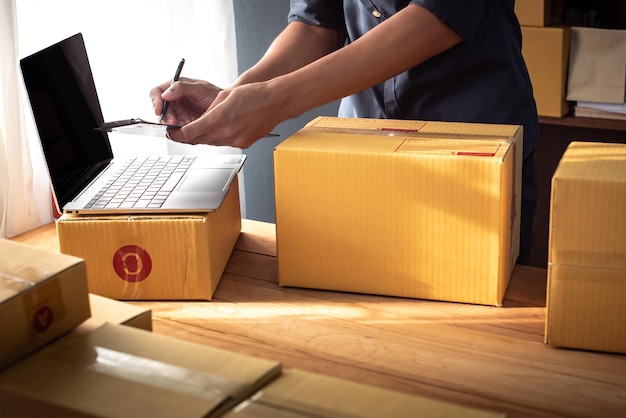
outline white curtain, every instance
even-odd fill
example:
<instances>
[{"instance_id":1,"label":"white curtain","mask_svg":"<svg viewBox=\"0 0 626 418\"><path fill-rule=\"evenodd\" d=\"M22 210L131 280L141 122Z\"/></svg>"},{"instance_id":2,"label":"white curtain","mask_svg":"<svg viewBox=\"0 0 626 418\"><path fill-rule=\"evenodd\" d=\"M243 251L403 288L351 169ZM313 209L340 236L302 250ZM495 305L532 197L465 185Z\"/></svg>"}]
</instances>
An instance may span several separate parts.
<instances>
[{"instance_id":1,"label":"white curtain","mask_svg":"<svg viewBox=\"0 0 626 418\"><path fill-rule=\"evenodd\" d=\"M186 58L183 76L206 79L220 86L229 85L237 76L236 46L232 0L18 0L0 0L0 160L0 237L11 237L52 220L49 181L19 69L19 59L79 32L83 34L105 120L126 119L136 117L155 120L148 91L157 84L170 78L181 58ZM175 144L165 139L112 133L110 137L114 154L118 158L140 154L145 155L217 152L241 152L236 149Z\"/></svg>"},{"instance_id":2,"label":"white curtain","mask_svg":"<svg viewBox=\"0 0 626 418\"><path fill-rule=\"evenodd\" d=\"M38 225L51 216L50 204L41 206L35 197L37 193L46 193L47 182L44 181L44 188L37 184L37 175L32 165L25 133L26 129L22 115L22 103L19 86L21 80L16 63L17 49L15 2L11 0L0 0L0 79L0 237L11 236Z\"/></svg>"}]
</instances>

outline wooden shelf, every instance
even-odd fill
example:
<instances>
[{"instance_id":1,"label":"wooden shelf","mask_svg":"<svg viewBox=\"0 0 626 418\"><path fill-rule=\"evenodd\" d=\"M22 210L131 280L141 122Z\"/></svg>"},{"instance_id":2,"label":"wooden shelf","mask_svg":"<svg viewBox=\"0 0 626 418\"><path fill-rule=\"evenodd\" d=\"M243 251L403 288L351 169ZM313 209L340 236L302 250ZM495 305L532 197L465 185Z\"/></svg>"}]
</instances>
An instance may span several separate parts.
<instances>
[{"instance_id":1,"label":"wooden shelf","mask_svg":"<svg viewBox=\"0 0 626 418\"><path fill-rule=\"evenodd\" d=\"M582 128L607 130L622 131L626 131L626 121L622 120L596 118L576 117L572 115L567 115L561 118L540 116L539 119L540 124L545 125L554 125L567 127Z\"/></svg>"}]
</instances>

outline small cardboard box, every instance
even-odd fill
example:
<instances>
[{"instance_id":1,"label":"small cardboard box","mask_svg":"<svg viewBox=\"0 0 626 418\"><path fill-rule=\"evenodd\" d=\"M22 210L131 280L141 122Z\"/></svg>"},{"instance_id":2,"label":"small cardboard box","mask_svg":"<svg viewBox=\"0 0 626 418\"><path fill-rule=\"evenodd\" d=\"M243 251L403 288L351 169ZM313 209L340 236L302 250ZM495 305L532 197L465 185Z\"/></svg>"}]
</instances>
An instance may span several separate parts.
<instances>
[{"instance_id":1,"label":"small cardboard box","mask_svg":"<svg viewBox=\"0 0 626 418\"><path fill-rule=\"evenodd\" d=\"M224 418L243 418L282 417L285 410L290 412L289 417L343 418L371 418L392 417L396 418L435 417L491 418L507 416L504 414L486 411L392 391L342 379L294 369L284 370L280 377L226 414Z\"/></svg>"},{"instance_id":2,"label":"small cardboard box","mask_svg":"<svg viewBox=\"0 0 626 418\"><path fill-rule=\"evenodd\" d=\"M572 101L595 102L600 103L623 104L626 100L626 30L600 29L596 28L572 27L567 92L567 99Z\"/></svg>"},{"instance_id":3,"label":"small cardboard box","mask_svg":"<svg viewBox=\"0 0 626 418\"><path fill-rule=\"evenodd\" d=\"M60 251L86 259L90 292L109 298L123 300L211 300L241 231L241 220L238 185L235 179L220 209L213 212L188 215L180 214L121 216L95 216L63 215L57 222Z\"/></svg>"},{"instance_id":4,"label":"small cardboard box","mask_svg":"<svg viewBox=\"0 0 626 418\"><path fill-rule=\"evenodd\" d=\"M90 310L85 260L40 249L0 238L0 369L18 360L71 330L90 317Z\"/></svg>"},{"instance_id":5,"label":"small cardboard box","mask_svg":"<svg viewBox=\"0 0 626 418\"><path fill-rule=\"evenodd\" d=\"M521 26L531 26L540 27L555 24L562 22L564 15L564 4L563 0L515 0L515 13Z\"/></svg>"},{"instance_id":6,"label":"small cardboard box","mask_svg":"<svg viewBox=\"0 0 626 418\"><path fill-rule=\"evenodd\" d=\"M568 67L570 40L570 27L522 27L522 34L523 40L522 53L528 69L539 116L560 117L570 112L571 104L566 100Z\"/></svg>"},{"instance_id":7,"label":"small cardboard box","mask_svg":"<svg viewBox=\"0 0 626 418\"><path fill-rule=\"evenodd\" d=\"M276 199L277 249L280 285L500 306L519 251L519 222L521 187L522 126L413 121L319 117L276 147L274 152Z\"/></svg>"},{"instance_id":8,"label":"small cardboard box","mask_svg":"<svg viewBox=\"0 0 626 418\"><path fill-rule=\"evenodd\" d=\"M554 174L552 181L548 270L547 314L545 336L546 343L556 346L610 352L626 353L626 148L624 144L572 142L566 150Z\"/></svg>"},{"instance_id":9,"label":"small cardboard box","mask_svg":"<svg viewBox=\"0 0 626 418\"><path fill-rule=\"evenodd\" d=\"M118 324L129 326L150 331L152 331L152 312L150 309L123 302L93 294L89 294L89 298L91 310L91 317L75 328L72 332L77 333L88 333L107 323Z\"/></svg>"},{"instance_id":10,"label":"small cardboard box","mask_svg":"<svg viewBox=\"0 0 626 418\"><path fill-rule=\"evenodd\" d=\"M280 374L281 366L277 362L246 356L121 325L105 324L90 334L69 334L0 374L0 409L6 418L27 416L52 417L127 417L132 418L211 417L218 416L253 394Z\"/></svg>"}]
</instances>

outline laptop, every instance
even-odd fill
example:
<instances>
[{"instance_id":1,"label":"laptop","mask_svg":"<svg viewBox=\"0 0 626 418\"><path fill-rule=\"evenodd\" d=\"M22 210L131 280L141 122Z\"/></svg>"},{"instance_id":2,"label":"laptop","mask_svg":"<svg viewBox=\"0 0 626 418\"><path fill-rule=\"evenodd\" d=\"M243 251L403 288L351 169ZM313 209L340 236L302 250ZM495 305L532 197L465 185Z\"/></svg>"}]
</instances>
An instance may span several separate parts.
<instances>
[{"instance_id":1,"label":"laptop","mask_svg":"<svg viewBox=\"0 0 626 418\"><path fill-rule=\"evenodd\" d=\"M91 214L118 214L207 212L219 209L234 179L243 166L246 156L242 154L228 154L149 157L119 161L114 158L107 131L99 129L104 121L82 34L79 33L20 60L20 65L49 174L55 203L60 213Z\"/></svg>"}]
</instances>

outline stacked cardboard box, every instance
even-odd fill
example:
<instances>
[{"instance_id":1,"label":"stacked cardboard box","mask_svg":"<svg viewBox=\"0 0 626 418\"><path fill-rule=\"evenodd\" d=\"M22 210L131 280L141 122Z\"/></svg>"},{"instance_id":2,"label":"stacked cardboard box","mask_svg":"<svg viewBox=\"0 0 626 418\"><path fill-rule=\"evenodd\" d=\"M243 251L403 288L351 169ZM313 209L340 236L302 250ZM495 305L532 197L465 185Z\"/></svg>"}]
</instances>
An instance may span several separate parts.
<instances>
[{"instance_id":1,"label":"stacked cardboard box","mask_svg":"<svg viewBox=\"0 0 626 418\"><path fill-rule=\"evenodd\" d=\"M515 11L522 29L522 51L531 79L539 116L560 117L570 112L572 104L566 100L567 90L567 81L570 45L570 28L566 26L560 26L563 16L563 0L517 0L515 4Z\"/></svg>"},{"instance_id":2,"label":"stacked cardboard box","mask_svg":"<svg viewBox=\"0 0 626 418\"><path fill-rule=\"evenodd\" d=\"M521 126L320 117L277 146L274 153L276 196L277 247L280 285L491 305L501 305L519 250L519 222L521 187L522 130Z\"/></svg>"},{"instance_id":3,"label":"stacked cardboard box","mask_svg":"<svg viewBox=\"0 0 626 418\"><path fill-rule=\"evenodd\" d=\"M75 257L53 253L3 239L0 239L0 322L0 335L2 339L0 346L0 370L68 332L90 317L90 309L85 265L84 260Z\"/></svg>"},{"instance_id":4,"label":"stacked cardboard box","mask_svg":"<svg viewBox=\"0 0 626 418\"><path fill-rule=\"evenodd\" d=\"M88 293L85 260L76 257L38 249L34 247L5 240L0 240L0 334L3 340L0 351L0 416L5 417L44 416L49 417L126 416L130 417L217 416L255 392L281 372L280 363L253 358L153 334L150 310Z\"/></svg>"},{"instance_id":5,"label":"stacked cardboard box","mask_svg":"<svg viewBox=\"0 0 626 418\"><path fill-rule=\"evenodd\" d=\"M626 253L626 144L572 142L564 154L553 177L550 218L547 313L545 338L546 342L554 346L613 352L626 353Z\"/></svg>"},{"instance_id":6,"label":"stacked cardboard box","mask_svg":"<svg viewBox=\"0 0 626 418\"><path fill-rule=\"evenodd\" d=\"M88 283L85 264L83 259L37 248L0 238L0 252L3 256L0 260L0 333L2 340L0 347L0 370L6 368L67 334L76 333L88 333L106 323L122 324L147 330L152 330L151 310L88 293Z\"/></svg>"},{"instance_id":7,"label":"stacked cardboard box","mask_svg":"<svg viewBox=\"0 0 626 418\"><path fill-rule=\"evenodd\" d=\"M517 0L515 3L515 13L521 26L540 27L544 27L560 23L563 18L564 0Z\"/></svg>"},{"instance_id":8,"label":"stacked cardboard box","mask_svg":"<svg viewBox=\"0 0 626 418\"><path fill-rule=\"evenodd\" d=\"M187 215L181 214L120 216L112 215L102 216L64 215L56 222L61 252L86 259L90 292L110 298L124 300L211 300L240 233L241 221L238 184L235 178L222 205L217 211Z\"/></svg>"},{"instance_id":9,"label":"stacked cardboard box","mask_svg":"<svg viewBox=\"0 0 626 418\"><path fill-rule=\"evenodd\" d=\"M91 317L72 330L73 333L88 333L108 323L124 325L149 331L152 331L152 314L151 309L111 299L89 293L89 300L91 312Z\"/></svg>"},{"instance_id":10,"label":"stacked cardboard box","mask_svg":"<svg viewBox=\"0 0 626 418\"><path fill-rule=\"evenodd\" d=\"M152 333L145 330L114 324L105 324L88 333L73 333L45 347L28 358L0 374L0 409L6 417L40 416L53 417L91 417L95 416L142 417L211 417L220 415L258 390L280 374L281 368L277 362L237 354Z\"/></svg>"}]
</instances>

